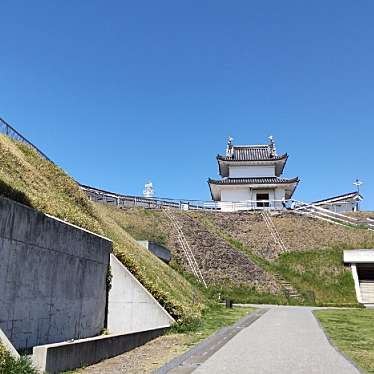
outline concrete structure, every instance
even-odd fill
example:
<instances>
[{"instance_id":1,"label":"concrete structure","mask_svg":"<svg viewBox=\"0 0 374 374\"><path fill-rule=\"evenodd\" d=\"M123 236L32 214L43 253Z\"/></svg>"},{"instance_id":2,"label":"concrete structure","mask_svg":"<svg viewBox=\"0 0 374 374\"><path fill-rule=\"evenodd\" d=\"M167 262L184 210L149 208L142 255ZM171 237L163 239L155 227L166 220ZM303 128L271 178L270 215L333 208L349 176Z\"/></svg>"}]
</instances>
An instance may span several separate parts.
<instances>
[{"instance_id":1,"label":"concrete structure","mask_svg":"<svg viewBox=\"0 0 374 374\"><path fill-rule=\"evenodd\" d=\"M107 328L111 334L121 334L154 329L167 328L175 321L166 311L115 256L111 255L110 261L112 274L112 286L109 294L108 305L108 309Z\"/></svg>"},{"instance_id":2,"label":"concrete structure","mask_svg":"<svg viewBox=\"0 0 374 374\"><path fill-rule=\"evenodd\" d=\"M356 295L358 302L363 304L366 306L374 306L374 249L359 249L355 250L344 250L343 260L345 264L350 264L355 285Z\"/></svg>"},{"instance_id":3,"label":"concrete structure","mask_svg":"<svg viewBox=\"0 0 374 374\"><path fill-rule=\"evenodd\" d=\"M91 365L105 359L119 355L143 344L163 334L166 329L154 329L150 330L128 334L111 335L107 336L103 335L97 337L53 344L35 347L33 351L33 362L38 369L49 374L59 373L65 371L85 366Z\"/></svg>"},{"instance_id":4,"label":"concrete structure","mask_svg":"<svg viewBox=\"0 0 374 374\"><path fill-rule=\"evenodd\" d=\"M357 211L359 202L363 200L363 196L357 192L353 192L341 195L332 197L327 199L316 201L309 204L316 206L338 213Z\"/></svg>"},{"instance_id":5,"label":"concrete structure","mask_svg":"<svg viewBox=\"0 0 374 374\"><path fill-rule=\"evenodd\" d=\"M104 328L106 303L106 280L112 244L110 240L66 223L11 200L0 196L0 327L17 350L25 350L37 345L95 336Z\"/></svg>"},{"instance_id":6,"label":"concrete structure","mask_svg":"<svg viewBox=\"0 0 374 374\"><path fill-rule=\"evenodd\" d=\"M175 321L112 253L110 261L112 276L112 282L108 300L107 328L110 334L89 338L33 347L33 361L40 370L50 373L57 373L93 364L105 359L124 353L162 334Z\"/></svg>"},{"instance_id":7,"label":"concrete structure","mask_svg":"<svg viewBox=\"0 0 374 374\"><path fill-rule=\"evenodd\" d=\"M271 136L270 143L266 145L233 145L231 137L229 139L226 151L226 156L218 155L217 158L221 180L208 179L208 183L210 188L212 199L221 203L221 210L258 209L280 209L284 208L285 201L291 198L299 182L299 178L287 179L281 177L288 158L288 154L277 155L275 144ZM238 204L234 205L226 204L233 202L246 202L246 204Z\"/></svg>"},{"instance_id":8,"label":"concrete structure","mask_svg":"<svg viewBox=\"0 0 374 374\"><path fill-rule=\"evenodd\" d=\"M147 249L160 259L166 263L169 263L171 260L171 251L167 248L156 243L150 241L144 240L138 240L137 242Z\"/></svg>"}]
</instances>

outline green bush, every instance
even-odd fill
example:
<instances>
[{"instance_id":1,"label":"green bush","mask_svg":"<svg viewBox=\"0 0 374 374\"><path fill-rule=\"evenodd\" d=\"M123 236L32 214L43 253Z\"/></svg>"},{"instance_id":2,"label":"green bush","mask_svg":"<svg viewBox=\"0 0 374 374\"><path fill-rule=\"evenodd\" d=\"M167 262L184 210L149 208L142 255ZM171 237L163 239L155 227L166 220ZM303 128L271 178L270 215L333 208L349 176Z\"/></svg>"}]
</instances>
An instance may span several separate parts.
<instances>
[{"instance_id":1,"label":"green bush","mask_svg":"<svg viewBox=\"0 0 374 374\"><path fill-rule=\"evenodd\" d=\"M38 370L35 369L30 360L27 356L22 356L18 359L14 358L4 347L0 345L0 374L39 374Z\"/></svg>"}]
</instances>

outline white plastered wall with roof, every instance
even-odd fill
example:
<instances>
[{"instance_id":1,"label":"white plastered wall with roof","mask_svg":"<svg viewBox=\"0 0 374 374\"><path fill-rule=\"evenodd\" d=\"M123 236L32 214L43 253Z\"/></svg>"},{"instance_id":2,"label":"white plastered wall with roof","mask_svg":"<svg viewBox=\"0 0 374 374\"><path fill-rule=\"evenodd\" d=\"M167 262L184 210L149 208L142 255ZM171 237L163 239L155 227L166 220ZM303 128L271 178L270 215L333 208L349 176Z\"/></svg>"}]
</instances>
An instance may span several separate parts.
<instances>
[{"instance_id":1,"label":"white plastered wall with roof","mask_svg":"<svg viewBox=\"0 0 374 374\"><path fill-rule=\"evenodd\" d=\"M265 165L255 165L250 167L246 166L236 166L230 165L229 168L229 178L235 178L258 177L275 177L275 165L263 166Z\"/></svg>"}]
</instances>

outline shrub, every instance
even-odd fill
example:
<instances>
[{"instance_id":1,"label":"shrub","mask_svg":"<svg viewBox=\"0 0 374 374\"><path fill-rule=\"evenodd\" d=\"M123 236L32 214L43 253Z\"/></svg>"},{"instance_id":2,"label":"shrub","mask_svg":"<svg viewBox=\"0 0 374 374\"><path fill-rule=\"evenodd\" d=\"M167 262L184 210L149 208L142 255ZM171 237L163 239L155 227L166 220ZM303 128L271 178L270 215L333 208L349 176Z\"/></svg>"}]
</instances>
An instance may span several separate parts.
<instances>
[{"instance_id":1,"label":"shrub","mask_svg":"<svg viewBox=\"0 0 374 374\"><path fill-rule=\"evenodd\" d=\"M35 369L30 360L27 356L22 356L18 359L14 358L4 347L0 345L0 374L37 374L39 373L37 369Z\"/></svg>"}]
</instances>

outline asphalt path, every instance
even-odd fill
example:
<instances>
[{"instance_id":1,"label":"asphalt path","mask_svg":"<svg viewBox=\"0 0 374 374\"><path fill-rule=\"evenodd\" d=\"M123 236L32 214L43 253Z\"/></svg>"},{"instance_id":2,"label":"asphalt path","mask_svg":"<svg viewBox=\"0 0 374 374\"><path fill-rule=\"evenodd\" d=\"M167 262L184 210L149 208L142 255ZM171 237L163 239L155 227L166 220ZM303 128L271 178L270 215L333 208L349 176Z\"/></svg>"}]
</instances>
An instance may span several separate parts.
<instances>
[{"instance_id":1,"label":"asphalt path","mask_svg":"<svg viewBox=\"0 0 374 374\"><path fill-rule=\"evenodd\" d=\"M316 373L337 374L357 374L361 372L331 345L312 313L312 308L300 307L272 307L265 314L248 327L242 330L196 369L193 374L214 373L250 373L263 374L267 373L288 374L312 374Z\"/></svg>"}]
</instances>

